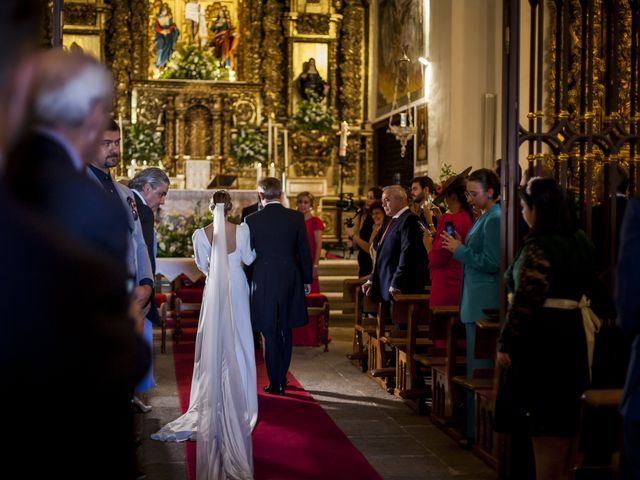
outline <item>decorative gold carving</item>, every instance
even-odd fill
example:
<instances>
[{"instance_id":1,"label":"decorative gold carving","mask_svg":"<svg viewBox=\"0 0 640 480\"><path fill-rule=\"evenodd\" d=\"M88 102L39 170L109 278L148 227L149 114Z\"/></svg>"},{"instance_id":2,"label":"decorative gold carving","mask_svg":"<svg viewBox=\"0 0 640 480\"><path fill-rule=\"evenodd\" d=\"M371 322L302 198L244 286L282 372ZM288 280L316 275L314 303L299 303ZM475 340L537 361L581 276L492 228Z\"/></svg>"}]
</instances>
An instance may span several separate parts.
<instances>
[{"instance_id":1,"label":"decorative gold carving","mask_svg":"<svg viewBox=\"0 0 640 480\"><path fill-rule=\"evenodd\" d=\"M238 0L238 16L239 26L242 30L242 40L238 48L239 54L238 79L244 81L255 83L260 81L261 52L263 4L261 0Z\"/></svg>"},{"instance_id":2,"label":"decorative gold carving","mask_svg":"<svg viewBox=\"0 0 640 480\"><path fill-rule=\"evenodd\" d=\"M107 59L107 63L111 63L112 72L114 77L116 98L115 101L115 109L116 115L125 118L129 118L129 106L128 95L130 91L130 78L132 65L131 58L131 45L129 8L127 0L114 0L112 4L112 14L109 22L108 31L107 51L108 55Z\"/></svg>"},{"instance_id":3,"label":"decorative gold carving","mask_svg":"<svg viewBox=\"0 0 640 480\"><path fill-rule=\"evenodd\" d=\"M135 80L143 80L147 78L149 67L149 36L142 34L133 35L132 54L132 78ZM145 32L147 28L149 20L149 0L131 0L131 32Z\"/></svg>"},{"instance_id":4,"label":"decorative gold carving","mask_svg":"<svg viewBox=\"0 0 640 480\"><path fill-rule=\"evenodd\" d=\"M45 48L51 48L53 41L52 37L53 31L53 2L48 0L47 5L44 9L43 7L42 24L42 28L41 45Z\"/></svg>"},{"instance_id":5,"label":"decorative gold carving","mask_svg":"<svg viewBox=\"0 0 640 480\"><path fill-rule=\"evenodd\" d=\"M330 15L314 14L302 14L297 19L296 26L298 34L303 34L328 35L330 31Z\"/></svg>"},{"instance_id":6,"label":"decorative gold carving","mask_svg":"<svg viewBox=\"0 0 640 480\"><path fill-rule=\"evenodd\" d=\"M261 71L264 88L263 97L264 111L267 116L273 118L284 117L286 104L282 100L284 96L283 57L282 47L284 38L282 28L282 8L279 0L267 0L263 18L264 41L262 45L263 59Z\"/></svg>"},{"instance_id":7,"label":"decorative gold carving","mask_svg":"<svg viewBox=\"0 0 640 480\"><path fill-rule=\"evenodd\" d=\"M342 87L339 95L342 108L342 119L352 124L361 122L363 118L363 86L364 30L364 23L365 13L359 0L348 0L343 13L343 22L340 46L343 60L340 67Z\"/></svg>"},{"instance_id":8,"label":"decorative gold carving","mask_svg":"<svg viewBox=\"0 0 640 480\"><path fill-rule=\"evenodd\" d=\"M96 26L98 16L98 12L95 4L81 3L75 3L65 2L64 7L64 24L67 25Z\"/></svg>"},{"instance_id":9,"label":"decorative gold carving","mask_svg":"<svg viewBox=\"0 0 640 480\"><path fill-rule=\"evenodd\" d=\"M199 82L158 80L152 81L134 82L132 86L138 93L138 118L140 122L151 124L164 131L165 155L163 163L173 175L184 173L184 155L194 158L209 158L212 162L212 172L217 173L231 173L238 174L236 162L231 157L231 136L234 125L234 115L240 116L248 123L256 123L261 90L258 85L239 82L228 83L204 81Z\"/></svg>"},{"instance_id":10,"label":"decorative gold carving","mask_svg":"<svg viewBox=\"0 0 640 480\"><path fill-rule=\"evenodd\" d=\"M292 149L294 154L293 165L296 176L309 177L316 177L326 175L332 156L332 151L335 143L334 132L306 131L293 131L290 136Z\"/></svg>"}]
</instances>

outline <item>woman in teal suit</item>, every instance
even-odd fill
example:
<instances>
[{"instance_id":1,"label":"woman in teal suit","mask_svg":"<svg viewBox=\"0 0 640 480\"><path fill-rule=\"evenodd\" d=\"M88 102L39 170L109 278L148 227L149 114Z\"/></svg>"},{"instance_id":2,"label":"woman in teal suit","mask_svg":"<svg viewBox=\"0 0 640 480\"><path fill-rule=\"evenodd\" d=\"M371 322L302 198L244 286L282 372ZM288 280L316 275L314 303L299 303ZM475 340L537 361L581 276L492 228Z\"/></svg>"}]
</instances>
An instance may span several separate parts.
<instances>
[{"instance_id":1,"label":"woman in teal suit","mask_svg":"<svg viewBox=\"0 0 640 480\"><path fill-rule=\"evenodd\" d=\"M494 309L499 307L500 232L500 205L498 201L500 193L499 177L490 169L480 169L471 173L467 182L467 196L469 201L480 214L467 235L466 240L462 243L458 234L453 237L443 232L443 247L452 252L454 258L463 265L463 282L461 295L460 314L461 321L465 325L467 349L467 373L470 377L475 369L493 367L493 360L479 360L474 358L475 336L475 322L484 318L483 309ZM474 402L472 394L467 397L467 438L473 438L473 423Z\"/></svg>"}]
</instances>

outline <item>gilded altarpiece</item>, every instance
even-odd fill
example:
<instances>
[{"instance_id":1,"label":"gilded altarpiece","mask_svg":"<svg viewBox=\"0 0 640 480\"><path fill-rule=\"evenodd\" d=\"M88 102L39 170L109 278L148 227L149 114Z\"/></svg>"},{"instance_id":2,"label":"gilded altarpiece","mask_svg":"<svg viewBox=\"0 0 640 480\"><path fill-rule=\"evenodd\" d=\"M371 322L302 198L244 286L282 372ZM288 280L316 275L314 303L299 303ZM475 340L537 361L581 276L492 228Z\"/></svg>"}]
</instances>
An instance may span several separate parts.
<instances>
[{"instance_id":1,"label":"gilded altarpiece","mask_svg":"<svg viewBox=\"0 0 640 480\"><path fill-rule=\"evenodd\" d=\"M197 0L113 0L96 2L65 2L68 34L72 34L70 22L87 25L73 29L88 31L98 40L95 53L113 69L116 97L114 114L126 130L135 123L149 125L161 135L164 155L161 162L172 176L184 175L184 161L190 159L210 160L212 174L238 174L247 188L255 187L256 167L239 167L232 154L232 137L244 126L257 127L266 134L268 122L277 130L273 147L279 154L273 168L286 179L289 191L322 184L320 196L325 198L329 216L324 220L335 228L328 236L339 236L335 207L330 207L340 190L340 177L344 191L362 195L373 182L371 129L367 123L366 98L369 3L361 0ZM206 50L214 50L214 23L227 18L234 31L232 74L216 80L161 79L165 65L159 65L158 31L164 28L177 30L169 57L177 51L198 43ZM301 97L295 83L310 58L314 58L327 88L323 103L336 119L332 129L319 134L312 132L297 133L291 123ZM347 149L347 161L340 167L337 157L338 129L341 121L348 121L350 132ZM189 20L188 4L197 4L206 27L196 32ZM127 165L122 164L119 173L125 173ZM286 146L288 155L282 155Z\"/></svg>"}]
</instances>

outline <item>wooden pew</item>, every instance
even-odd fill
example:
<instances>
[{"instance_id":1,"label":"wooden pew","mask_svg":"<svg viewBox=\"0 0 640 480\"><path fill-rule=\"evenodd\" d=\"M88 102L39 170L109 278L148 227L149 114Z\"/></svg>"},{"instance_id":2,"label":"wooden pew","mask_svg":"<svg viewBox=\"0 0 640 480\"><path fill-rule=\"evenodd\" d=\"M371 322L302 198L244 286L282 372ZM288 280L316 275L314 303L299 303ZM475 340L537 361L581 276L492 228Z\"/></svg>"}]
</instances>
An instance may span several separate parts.
<instances>
[{"instance_id":1,"label":"wooden pew","mask_svg":"<svg viewBox=\"0 0 640 480\"><path fill-rule=\"evenodd\" d=\"M456 331L459 324L459 306L444 306L442 307L435 307L431 309L429 329L432 340L444 340L445 348L436 348L426 354L415 354L414 358L418 364L430 372L432 388L431 420L436 424L445 427L455 423L455 416L452 379L461 369L465 368L466 358L463 352L458 351L458 339L462 337Z\"/></svg>"},{"instance_id":2,"label":"wooden pew","mask_svg":"<svg viewBox=\"0 0 640 480\"><path fill-rule=\"evenodd\" d=\"M363 373L367 371L369 362L367 349L365 342L364 334L370 337L375 335L376 331L375 319L369 317L377 314L377 305L368 297L362 293L361 288L366 279L345 279L343 283L343 300L354 302L354 328L352 346L352 352L348 354L348 358L353 361L359 363Z\"/></svg>"},{"instance_id":3,"label":"wooden pew","mask_svg":"<svg viewBox=\"0 0 640 480\"><path fill-rule=\"evenodd\" d=\"M575 480L593 480L619 478L619 470L622 441L622 418L618 410L623 394L623 389L605 389L599 390L593 389L585 392L582 397L581 425L579 434L578 461L575 471Z\"/></svg>"},{"instance_id":4,"label":"wooden pew","mask_svg":"<svg viewBox=\"0 0 640 480\"><path fill-rule=\"evenodd\" d=\"M407 324L406 339L393 345L396 351L396 370L395 375L396 381L394 394L410 402L420 413L421 409L421 399L431 394L431 389L424 386L419 386L414 356L418 343L424 344L428 342L418 341L418 331L420 325L428 325L429 315L428 303L430 295L424 294L399 294L394 297L394 303L392 315L393 323ZM429 345L433 342L429 341Z\"/></svg>"},{"instance_id":5,"label":"wooden pew","mask_svg":"<svg viewBox=\"0 0 640 480\"><path fill-rule=\"evenodd\" d=\"M493 422L495 407L495 399L496 389L494 368L480 368L466 375L454 377L453 383L465 390L472 391L475 405L474 433L473 450L476 454L493 468L497 468L499 455L497 437L493 430ZM500 321L486 320L476 321L475 357L482 359L495 359L497 348L497 341L500 329ZM466 432L466 408L461 411L464 421L461 426L462 432Z\"/></svg>"}]
</instances>

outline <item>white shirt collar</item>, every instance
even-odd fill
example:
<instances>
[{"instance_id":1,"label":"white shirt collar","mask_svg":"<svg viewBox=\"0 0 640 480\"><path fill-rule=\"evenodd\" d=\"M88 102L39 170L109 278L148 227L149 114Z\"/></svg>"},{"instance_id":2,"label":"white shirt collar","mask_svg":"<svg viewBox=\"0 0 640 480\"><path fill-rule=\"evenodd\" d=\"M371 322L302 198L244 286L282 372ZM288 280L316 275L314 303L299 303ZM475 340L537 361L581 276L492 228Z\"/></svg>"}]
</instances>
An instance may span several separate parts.
<instances>
[{"instance_id":1,"label":"white shirt collar","mask_svg":"<svg viewBox=\"0 0 640 480\"><path fill-rule=\"evenodd\" d=\"M47 137L62 146L71 159L73 165L77 171L82 172L86 171L86 166L73 146L67 141L65 137L53 129L42 126L38 126L34 129L39 133Z\"/></svg>"},{"instance_id":2,"label":"white shirt collar","mask_svg":"<svg viewBox=\"0 0 640 480\"><path fill-rule=\"evenodd\" d=\"M134 189L131 189L133 192L135 194L140 198L144 205L148 205L146 201L142 195L141 193Z\"/></svg>"},{"instance_id":3,"label":"white shirt collar","mask_svg":"<svg viewBox=\"0 0 640 480\"><path fill-rule=\"evenodd\" d=\"M273 204L281 204L280 200L279 200L275 199L277 200L273 200L265 201L263 205L264 206L265 206Z\"/></svg>"},{"instance_id":4,"label":"white shirt collar","mask_svg":"<svg viewBox=\"0 0 640 480\"><path fill-rule=\"evenodd\" d=\"M407 210L410 208L407 206L405 206L405 207L398 211L392 218L397 219L401 215Z\"/></svg>"}]
</instances>

